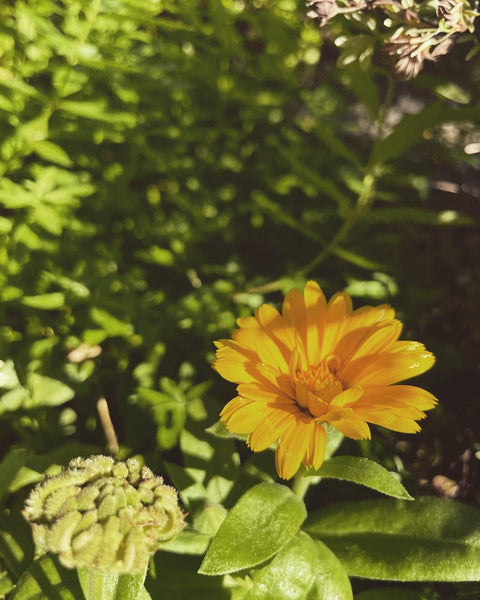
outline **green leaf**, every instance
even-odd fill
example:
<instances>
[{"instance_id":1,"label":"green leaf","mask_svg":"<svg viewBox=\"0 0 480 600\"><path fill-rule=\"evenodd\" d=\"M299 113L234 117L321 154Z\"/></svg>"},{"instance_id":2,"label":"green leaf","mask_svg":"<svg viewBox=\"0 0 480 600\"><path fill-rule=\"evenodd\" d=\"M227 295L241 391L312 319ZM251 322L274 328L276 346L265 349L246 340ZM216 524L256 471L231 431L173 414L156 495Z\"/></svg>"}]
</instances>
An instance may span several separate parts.
<instances>
[{"instance_id":1,"label":"green leaf","mask_svg":"<svg viewBox=\"0 0 480 600\"><path fill-rule=\"evenodd\" d=\"M303 502L294 495L288 487L279 484L260 483L246 492L232 508L213 539L199 572L208 575L216 575L229 573L256 566L272 557L297 531L306 516L306 510Z\"/></svg>"},{"instance_id":2,"label":"green leaf","mask_svg":"<svg viewBox=\"0 0 480 600\"><path fill-rule=\"evenodd\" d=\"M140 250L135 253L135 256L144 262L156 264L163 266L170 266L174 264L175 260L173 253L169 250L155 245L151 247L147 250Z\"/></svg>"},{"instance_id":3,"label":"green leaf","mask_svg":"<svg viewBox=\"0 0 480 600\"><path fill-rule=\"evenodd\" d=\"M11 484L16 478L19 472L24 466L27 460L28 454L26 449L21 449L17 450L14 450L10 452L5 456L0 464L0 499L7 495Z\"/></svg>"},{"instance_id":4,"label":"green leaf","mask_svg":"<svg viewBox=\"0 0 480 600\"><path fill-rule=\"evenodd\" d=\"M46 310L52 310L62 308L64 305L65 300L64 298L64 294L60 292L55 292L51 293L43 294L32 296L24 296L21 300L22 304L29 307L37 309Z\"/></svg>"},{"instance_id":5,"label":"green leaf","mask_svg":"<svg viewBox=\"0 0 480 600\"><path fill-rule=\"evenodd\" d=\"M116 112L109 109L105 101L103 99L92 101L62 101L59 108L76 116L82 117L93 120L97 120L109 123L125 125L127 127L134 127L136 123L137 119L136 115L126 112Z\"/></svg>"},{"instance_id":6,"label":"green leaf","mask_svg":"<svg viewBox=\"0 0 480 600\"><path fill-rule=\"evenodd\" d=\"M54 557L47 555L35 561L23 575L19 581L12 596L12 600L78 600L84 598L77 575L76 570L68 570L62 567Z\"/></svg>"},{"instance_id":7,"label":"green leaf","mask_svg":"<svg viewBox=\"0 0 480 600\"><path fill-rule=\"evenodd\" d=\"M337 247L334 251L335 254L347 262L368 270L385 270L385 264L380 263L369 259L355 252L350 251L345 249L346 248Z\"/></svg>"},{"instance_id":8,"label":"green leaf","mask_svg":"<svg viewBox=\"0 0 480 600\"><path fill-rule=\"evenodd\" d=\"M429 104L418 113L405 116L398 124L390 135L388 136L377 145L372 155L372 159L373 163L384 163L396 157L404 154L413 146L421 140L425 131L434 126L443 123L449 122L476 121L480 116L480 109L477 107L447 108L444 102L440 101Z\"/></svg>"},{"instance_id":9,"label":"green leaf","mask_svg":"<svg viewBox=\"0 0 480 600\"><path fill-rule=\"evenodd\" d=\"M0 598L5 598L8 593L14 588L14 584L12 580L4 570L0 574Z\"/></svg>"},{"instance_id":10,"label":"green leaf","mask_svg":"<svg viewBox=\"0 0 480 600\"><path fill-rule=\"evenodd\" d=\"M106 333L111 337L124 336L130 336L133 332L133 328L131 324L123 322L112 315L105 310L97 307L92 307L90 311L90 315L93 321L103 328Z\"/></svg>"},{"instance_id":11,"label":"green leaf","mask_svg":"<svg viewBox=\"0 0 480 600\"><path fill-rule=\"evenodd\" d=\"M68 386L60 381L36 373L32 373L29 378L28 383L28 388L30 392L32 400L34 406L58 406L67 402L74 397L74 391Z\"/></svg>"},{"instance_id":12,"label":"green leaf","mask_svg":"<svg viewBox=\"0 0 480 600\"><path fill-rule=\"evenodd\" d=\"M160 550L183 555L204 555L211 539L211 535L199 532L187 527L178 534L175 539L165 543L161 546Z\"/></svg>"},{"instance_id":13,"label":"green leaf","mask_svg":"<svg viewBox=\"0 0 480 600\"><path fill-rule=\"evenodd\" d=\"M174 555L160 551L154 555L154 569L150 570L146 582L146 586L154 600L168 599L177 600L228 600L232 598L228 590L222 588L222 577L205 577L197 573L201 557L193 556Z\"/></svg>"},{"instance_id":14,"label":"green leaf","mask_svg":"<svg viewBox=\"0 0 480 600\"><path fill-rule=\"evenodd\" d=\"M372 118L376 118L378 114L380 106L380 102L378 92L378 87L373 79L371 70L361 68L358 62L353 62L338 73L343 84L356 95L360 102L364 104L370 113Z\"/></svg>"},{"instance_id":15,"label":"green leaf","mask_svg":"<svg viewBox=\"0 0 480 600\"><path fill-rule=\"evenodd\" d=\"M216 437L223 438L235 438L245 440L247 435L243 435L235 434L231 433L226 426L222 421L217 421L212 425L204 430L208 433Z\"/></svg>"},{"instance_id":16,"label":"green leaf","mask_svg":"<svg viewBox=\"0 0 480 600\"><path fill-rule=\"evenodd\" d=\"M0 556L1 562L16 579L25 571L30 564L33 558L33 545L30 526L17 510L13 511L4 511L3 515L0 519Z\"/></svg>"},{"instance_id":17,"label":"green leaf","mask_svg":"<svg viewBox=\"0 0 480 600\"><path fill-rule=\"evenodd\" d=\"M314 540L304 532L300 532L278 552L269 565L263 569L252 587L245 596L243 600L306 600L312 598L335 600L349 600L353 597L349 579L339 560L323 543Z\"/></svg>"},{"instance_id":18,"label":"green leaf","mask_svg":"<svg viewBox=\"0 0 480 600\"><path fill-rule=\"evenodd\" d=\"M305 527L306 531L315 538L321 539L339 558L349 574L353 576L385 580L410 581L480 581L480 510L451 500L429 497L422 497L413 502L386 499L339 503L312 513Z\"/></svg>"},{"instance_id":19,"label":"green leaf","mask_svg":"<svg viewBox=\"0 0 480 600\"><path fill-rule=\"evenodd\" d=\"M308 475L319 476L323 478L334 478L353 482L370 488L384 494L395 498L413 500L413 499L400 482L396 479L394 475L377 463L366 458L351 456L337 456L325 461L319 470L315 471L308 470L305 474Z\"/></svg>"},{"instance_id":20,"label":"green leaf","mask_svg":"<svg viewBox=\"0 0 480 600\"><path fill-rule=\"evenodd\" d=\"M368 590L355 595L355 600L427 600L425 596L416 590L410 589L403 589L391 587L383 587L372 590Z\"/></svg>"},{"instance_id":21,"label":"green leaf","mask_svg":"<svg viewBox=\"0 0 480 600\"><path fill-rule=\"evenodd\" d=\"M72 161L66 152L59 146L51 141L43 140L33 142L32 149L42 158L47 161L63 166L68 167L72 165Z\"/></svg>"},{"instance_id":22,"label":"green leaf","mask_svg":"<svg viewBox=\"0 0 480 600\"><path fill-rule=\"evenodd\" d=\"M369 222L380 223L405 222L410 223L418 223L426 225L439 226L467 226L476 224L475 220L454 210L435 211L427 209L411 207L390 207L390 208L375 210L369 214L368 218Z\"/></svg>"}]
</instances>

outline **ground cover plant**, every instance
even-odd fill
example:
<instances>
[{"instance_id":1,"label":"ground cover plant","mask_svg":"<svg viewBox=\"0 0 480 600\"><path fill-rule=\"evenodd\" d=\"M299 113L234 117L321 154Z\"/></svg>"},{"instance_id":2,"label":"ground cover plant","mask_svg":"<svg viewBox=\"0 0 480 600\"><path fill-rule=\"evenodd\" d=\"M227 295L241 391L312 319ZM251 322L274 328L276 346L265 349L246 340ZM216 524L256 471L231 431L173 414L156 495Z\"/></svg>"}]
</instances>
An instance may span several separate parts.
<instances>
[{"instance_id":1,"label":"ground cover plant","mask_svg":"<svg viewBox=\"0 0 480 600\"><path fill-rule=\"evenodd\" d=\"M382 600L476 600L480 597L479 376L479 244L480 66L476 7L466 2L238 0L7 0L0 7L0 596L16 599L151 598Z\"/></svg>"}]
</instances>

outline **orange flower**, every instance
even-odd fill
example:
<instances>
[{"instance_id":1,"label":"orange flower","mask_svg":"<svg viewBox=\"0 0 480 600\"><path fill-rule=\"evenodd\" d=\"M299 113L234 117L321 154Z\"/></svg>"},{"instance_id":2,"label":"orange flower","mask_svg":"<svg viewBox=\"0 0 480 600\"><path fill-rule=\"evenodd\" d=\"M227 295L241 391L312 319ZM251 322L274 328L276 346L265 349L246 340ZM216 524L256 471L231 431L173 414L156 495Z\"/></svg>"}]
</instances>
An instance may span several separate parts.
<instances>
[{"instance_id":1,"label":"orange flower","mask_svg":"<svg viewBox=\"0 0 480 600\"><path fill-rule=\"evenodd\" d=\"M434 407L436 399L424 389L407 385L390 385L425 372L434 364L435 358L420 342L397 341L403 325L394 318L394 310L385 304L377 307L366 306L353 311L350 296L344 292L336 293L328 303L317 283L309 281L303 293L295 288L285 296L281 314L272 306L264 304L255 313L254 317L240 318L232 340L216 341L217 351L213 366L222 377L237 384L238 395L226 405L220 417L232 433L249 434L247 442L253 451L262 451L278 440L276 448L276 467L281 478L290 479L302 464L318 469L324 460L326 441L326 425L330 424L348 437L355 439L370 438L369 422L398 432L413 433L420 430L417 420L425 417L424 411Z\"/></svg>"}]
</instances>

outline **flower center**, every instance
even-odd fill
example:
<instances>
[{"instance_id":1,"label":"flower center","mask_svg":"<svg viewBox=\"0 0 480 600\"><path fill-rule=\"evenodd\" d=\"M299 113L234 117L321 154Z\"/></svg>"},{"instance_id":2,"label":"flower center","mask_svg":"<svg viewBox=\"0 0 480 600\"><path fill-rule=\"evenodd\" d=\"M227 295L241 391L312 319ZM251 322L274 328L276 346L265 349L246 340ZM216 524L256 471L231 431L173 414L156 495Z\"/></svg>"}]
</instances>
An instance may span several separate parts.
<instances>
[{"instance_id":1,"label":"flower center","mask_svg":"<svg viewBox=\"0 0 480 600\"><path fill-rule=\"evenodd\" d=\"M335 355L329 355L318 365L310 367L306 370L297 370L294 375L294 379L293 383L295 388L297 402L302 408L307 410L313 417L317 417L327 412L330 402L344 389L341 381L337 378L336 374L340 365L340 359Z\"/></svg>"}]
</instances>

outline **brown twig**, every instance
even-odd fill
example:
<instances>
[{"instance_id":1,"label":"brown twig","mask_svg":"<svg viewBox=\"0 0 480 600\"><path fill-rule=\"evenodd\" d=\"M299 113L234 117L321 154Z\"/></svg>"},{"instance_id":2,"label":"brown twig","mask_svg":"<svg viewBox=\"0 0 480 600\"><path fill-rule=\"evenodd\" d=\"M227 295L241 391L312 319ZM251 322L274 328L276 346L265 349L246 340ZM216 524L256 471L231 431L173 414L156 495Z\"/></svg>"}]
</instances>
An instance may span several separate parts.
<instances>
[{"instance_id":1,"label":"brown twig","mask_svg":"<svg viewBox=\"0 0 480 600\"><path fill-rule=\"evenodd\" d=\"M108 404L105 398L101 397L97 402L97 409L100 419L107 443L107 448L110 454L111 454L115 457L117 455L119 448L118 440L111 418Z\"/></svg>"}]
</instances>

